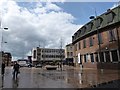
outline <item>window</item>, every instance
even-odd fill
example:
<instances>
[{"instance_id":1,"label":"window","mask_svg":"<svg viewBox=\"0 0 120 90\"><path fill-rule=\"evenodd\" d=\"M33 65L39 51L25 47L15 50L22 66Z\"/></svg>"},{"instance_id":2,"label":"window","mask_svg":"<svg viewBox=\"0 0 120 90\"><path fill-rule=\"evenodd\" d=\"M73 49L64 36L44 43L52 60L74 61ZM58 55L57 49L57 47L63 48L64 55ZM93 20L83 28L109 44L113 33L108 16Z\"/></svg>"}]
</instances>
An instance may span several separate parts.
<instances>
[{"instance_id":1,"label":"window","mask_svg":"<svg viewBox=\"0 0 120 90\"><path fill-rule=\"evenodd\" d=\"M73 56L73 53L71 51L71 56Z\"/></svg>"},{"instance_id":2,"label":"window","mask_svg":"<svg viewBox=\"0 0 120 90\"><path fill-rule=\"evenodd\" d=\"M72 50L72 46L70 46L70 50Z\"/></svg>"},{"instance_id":3,"label":"window","mask_svg":"<svg viewBox=\"0 0 120 90\"><path fill-rule=\"evenodd\" d=\"M90 43L90 47L93 46L93 40L91 36L89 39Z\"/></svg>"},{"instance_id":4,"label":"window","mask_svg":"<svg viewBox=\"0 0 120 90\"><path fill-rule=\"evenodd\" d=\"M94 53L90 54L91 60L91 62L94 62L94 58L93 54Z\"/></svg>"},{"instance_id":5,"label":"window","mask_svg":"<svg viewBox=\"0 0 120 90\"><path fill-rule=\"evenodd\" d=\"M81 43L79 41L78 45L79 43L78 48L80 51L81 47Z\"/></svg>"},{"instance_id":6,"label":"window","mask_svg":"<svg viewBox=\"0 0 120 90\"><path fill-rule=\"evenodd\" d=\"M115 41L116 39L114 30L110 30L108 31L109 35L109 41Z\"/></svg>"},{"instance_id":7,"label":"window","mask_svg":"<svg viewBox=\"0 0 120 90\"><path fill-rule=\"evenodd\" d=\"M86 48L86 40L84 38L83 43L83 48Z\"/></svg>"},{"instance_id":8,"label":"window","mask_svg":"<svg viewBox=\"0 0 120 90\"><path fill-rule=\"evenodd\" d=\"M87 26L87 30L90 31L91 31L92 27L93 27L93 23L91 21Z\"/></svg>"},{"instance_id":9,"label":"window","mask_svg":"<svg viewBox=\"0 0 120 90\"><path fill-rule=\"evenodd\" d=\"M99 33L98 36L98 44L102 44L103 42L101 33Z\"/></svg>"},{"instance_id":10,"label":"window","mask_svg":"<svg viewBox=\"0 0 120 90\"><path fill-rule=\"evenodd\" d=\"M67 56L69 57L69 52L67 52Z\"/></svg>"},{"instance_id":11,"label":"window","mask_svg":"<svg viewBox=\"0 0 120 90\"><path fill-rule=\"evenodd\" d=\"M32 57L36 58L36 50L34 50L33 53L34 56Z\"/></svg>"},{"instance_id":12,"label":"window","mask_svg":"<svg viewBox=\"0 0 120 90\"><path fill-rule=\"evenodd\" d=\"M84 55L84 62L87 62L86 57L86 55Z\"/></svg>"},{"instance_id":13,"label":"window","mask_svg":"<svg viewBox=\"0 0 120 90\"><path fill-rule=\"evenodd\" d=\"M75 51L77 51L77 45L76 43L74 49L75 47Z\"/></svg>"},{"instance_id":14,"label":"window","mask_svg":"<svg viewBox=\"0 0 120 90\"><path fill-rule=\"evenodd\" d=\"M80 36L81 30L78 30L77 35L78 38Z\"/></svg>"},{"instance_id":15,"label":"window","mask_svg":"<svg viewBox=\"0 0 120 90\"><path fill-rule=\"evenodd\" d=\"M85 26L81 28L81 35L85 34L86 30L86 27Z\"/></svg>"},{"instance_id":16,"label":"window","mask_svg":"<svg viewBox=\"0 0 120 90\"><path fill-rule=\"evenodd\" d=\"M101 17L99 17L96 19L95 26L96 24L96 28L100 27L101 24L103 20Z\"/></svg>"},{"instance_id":17,"label":"window","mask_svg":"<svg viewBox=\"0 0 120 90\"><path fill-rule=\"evenodd\" d=\"M113 22L114 18L116 14L114 12L110 11L107 13L106 12L107 23L109 23Z\"/></svg>"}]
</instances>

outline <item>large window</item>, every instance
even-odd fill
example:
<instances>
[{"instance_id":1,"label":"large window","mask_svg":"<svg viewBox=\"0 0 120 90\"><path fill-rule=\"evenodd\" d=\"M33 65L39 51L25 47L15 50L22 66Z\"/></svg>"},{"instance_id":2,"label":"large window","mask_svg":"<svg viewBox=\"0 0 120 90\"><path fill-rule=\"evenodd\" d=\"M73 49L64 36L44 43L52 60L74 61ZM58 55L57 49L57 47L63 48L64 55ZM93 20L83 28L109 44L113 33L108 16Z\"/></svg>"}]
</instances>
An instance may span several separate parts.
<instances>
[{"instance_id":1,"label":"large window","mask_svg":"<svg viewBox=\"0 0 120 90\"><path fill-rule=\"evenodd\" d=\"M91 36L89 39L90 47L93 46L93 40Z\"/></svg>"},{"instance_id":2,"label":"large window","mask_svg":"<svg viewBox=\"0 0 120 90\"><path fill-rule=\"evenodd\" d=\"M108 33L109 37L109 41L115 41L116 39L114 30L109 30Z\"/></svg>"},{"instance_id":3,"label":"large window","mask_svg":"<svg viewBox=\"0 0 120 90\"><path fill-rule=\"evenodd\" d=\"M107 51L105 52L106 62L110 62L110 55L109 51Z\"/></svg>"},{"instance_id":4,"label":"large window","mask_svg":"<svg viewBox=\"0 0 120 90\"><path fill-rule=\"evenodd\" d=\"M91 62L94 62L94 58L93 53L90 54L91 60Z\"/></svg>"},{"instance_id":5,"label":"large window","mask_svg":"<svg viewBox=\"0 0 120 90\"><path fill-rule=\"evenodd\" d=\"M84 38L83 43L83 48L86 48L86 40Z\"/></svg>"},{"instance_id":6,"label":"large window","mask_svg":"<svg viewBox=\"0 0 120 90\"><path fill-rule=\"evenodd\" d=\"M81 43L79 42L78 48L80 51L81 47Z\"/></svg>"}]
</instances>

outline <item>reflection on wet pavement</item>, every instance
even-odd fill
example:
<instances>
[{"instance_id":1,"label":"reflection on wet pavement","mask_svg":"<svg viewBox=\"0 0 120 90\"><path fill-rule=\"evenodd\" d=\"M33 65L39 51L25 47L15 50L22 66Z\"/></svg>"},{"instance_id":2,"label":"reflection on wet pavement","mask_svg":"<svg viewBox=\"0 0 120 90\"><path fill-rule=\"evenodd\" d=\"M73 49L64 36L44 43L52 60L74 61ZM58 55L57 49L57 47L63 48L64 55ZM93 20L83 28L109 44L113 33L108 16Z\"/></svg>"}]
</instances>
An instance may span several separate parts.
<instances>
[{"instance_id":1,"label":"reflection on wet pavement","mask_svg":"<svg viewBox=\"0 0 120 90\"><path fill-rule=\"evenodd\" d=\"M15 79L13 77L12 82L12 86L13 88L17 88L19 84L19 78Z\"/></svg>"},{"instance_id":2,"label":"reflection on wet pavement","mask_svg":"<svg viewBox=\"0 0 120 90\"><path fill-rule=\"evenodd\" d=\"M7 67L5 76L1 79L2 81L2 87L5 88L89 88L94 85L110 81L120 79L118 73L118 71L112 70L103 70L103 71L91 69L79 70L81 69L73 69L75 68L70 69L68 68L62 71L60 70L46 70L39 68L21 68L20 72L21 72L17 79L13 79L12 76L12 69L8 68Z\"/></svg>"}]
</instances>

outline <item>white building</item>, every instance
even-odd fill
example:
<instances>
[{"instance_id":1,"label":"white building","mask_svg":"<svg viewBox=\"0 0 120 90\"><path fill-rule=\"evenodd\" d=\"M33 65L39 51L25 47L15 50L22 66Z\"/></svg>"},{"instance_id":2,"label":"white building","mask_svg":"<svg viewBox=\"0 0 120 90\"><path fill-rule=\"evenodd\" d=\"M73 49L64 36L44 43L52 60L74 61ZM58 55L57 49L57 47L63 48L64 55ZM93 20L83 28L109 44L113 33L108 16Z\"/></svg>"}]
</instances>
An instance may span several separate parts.
<instances>
[{"instance_id":1,"label":"white building","mask_svg":"<svg viewBox=\"0 0 120 90\"><path fill-rule=\"evenodd\" d=\"M32 60L33 64L36 64L42 62L46 62L55 61L59 61L64 60L65 54L64 56L65 52L64 49L56 49L46 48L42 48L36 47L38 48L33 48L32 51Z\"/></svg>"},{"instance_id":2,"label":"white building","mask_svg":"<svg viewBox=\"0 0 120 90\"><path fill-rule=\"evenodd\" d=\"M73 65L73 47L72 43L68 44L67 43L65 50L65 54L66 64L71 65Z\"/></svg>"}]
</instances>

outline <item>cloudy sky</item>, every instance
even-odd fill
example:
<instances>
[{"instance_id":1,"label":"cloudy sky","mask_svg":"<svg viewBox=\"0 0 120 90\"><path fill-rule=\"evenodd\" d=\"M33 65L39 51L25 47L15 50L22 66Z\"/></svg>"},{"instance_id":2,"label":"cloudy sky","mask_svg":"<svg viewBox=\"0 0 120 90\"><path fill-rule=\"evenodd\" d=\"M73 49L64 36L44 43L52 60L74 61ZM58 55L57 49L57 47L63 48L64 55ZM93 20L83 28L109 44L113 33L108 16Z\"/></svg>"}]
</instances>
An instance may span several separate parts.
<instances>
[{"instance_id":1,"label":"cloudy sky","mask_svg":"<svg viewBox=\"0 0 120 90\"><path fill-rule=\"evenodd\" d=\"M63 48L64 48L66 44L71 43L71 39L73 34L83 25L89 21L90 21L89 17L92 15L95 15L95 10L97 13L97 15L99 15L103 13L108 9L114 7L118 3L114 2L109 2L105 3L96 2L98 3L92 2L66 2L20 2L3 0L3 1L0 2L0 14L1 28L6 27L10 28L6 31L1 30L0 32L3 31L3 41L8 43L3 43L2 47L1 49L7 52L11 52L13 59L24 58L22 57L26 58L27 55L30 55L31 49L40 45L40 47L53 48L60 48L60 41L62 38ZM1 34L0 36L1 38Z\"/></svg>"}]
</instances>

